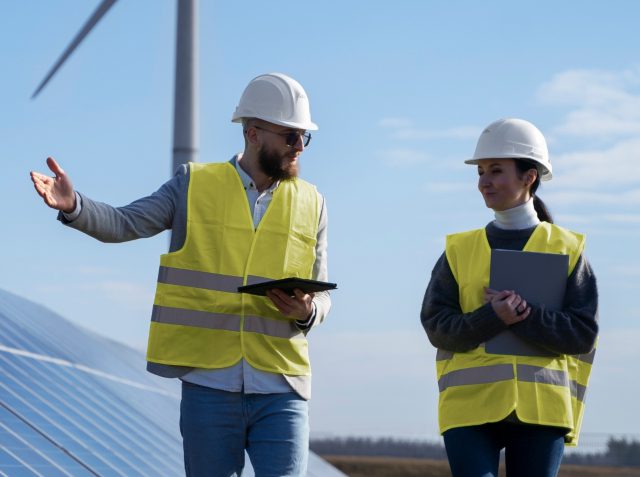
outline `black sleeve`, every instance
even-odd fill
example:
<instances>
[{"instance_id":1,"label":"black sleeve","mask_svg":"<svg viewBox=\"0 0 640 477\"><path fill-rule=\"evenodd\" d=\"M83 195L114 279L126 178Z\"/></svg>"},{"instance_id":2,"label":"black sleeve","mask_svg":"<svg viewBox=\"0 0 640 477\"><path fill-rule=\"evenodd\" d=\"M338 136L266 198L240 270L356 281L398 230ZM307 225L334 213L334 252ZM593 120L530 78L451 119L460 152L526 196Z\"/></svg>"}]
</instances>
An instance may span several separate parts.
<instances>
[{"instance_id":1,"label":"black sleeve","mask_svg":"<svg viewBox=\"0 0 640 477\"><path fill-rule=\"evenodd\" d=\"M511 330L521 338L555 353L564 354L580 354L589 353L594 347L598 332L598 295L595 275L586 259L582 255L568 279L562 311L549 310L542 305L531 304L531 314L523 321L511 326Z\"/></svg>"},{"instance_id":2,"label":"black sleeve","mask_svg":"<svg viewBox=\"0 0 640 477\"><path fill-rule=\"evenodd\" d=\"M462 313L459 302L458 285L454 277L444 252L433 269L431 278L424 297L421 313L421 321L431 343L437 348L454 352L463 352L471 350L508 328L498 317L489 303L470 313Z\"/></svg>"}]
</instances>

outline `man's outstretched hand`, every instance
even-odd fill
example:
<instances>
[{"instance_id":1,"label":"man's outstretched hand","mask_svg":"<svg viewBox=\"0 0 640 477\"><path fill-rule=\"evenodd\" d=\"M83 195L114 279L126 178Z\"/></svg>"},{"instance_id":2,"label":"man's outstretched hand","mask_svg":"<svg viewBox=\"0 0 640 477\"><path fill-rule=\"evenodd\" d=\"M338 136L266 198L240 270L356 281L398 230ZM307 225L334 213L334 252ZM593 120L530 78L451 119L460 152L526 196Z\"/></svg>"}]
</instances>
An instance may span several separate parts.
<instances>
[{"instance_id":1,"label":"man's outstretched hand","mask_svg":"<svg viewBox=\"0 0 640 477\"><path fill-rule=\"evenodd\" d=\"M76 196L70 179L64 171L53 158L49 157L46 162L50 170L54 173L55 177L51 177L31 170L30 175L36 191L43 199L46 204L50 207L68 213L74 212L76 205Z\"/></svg>"}]
</instances>

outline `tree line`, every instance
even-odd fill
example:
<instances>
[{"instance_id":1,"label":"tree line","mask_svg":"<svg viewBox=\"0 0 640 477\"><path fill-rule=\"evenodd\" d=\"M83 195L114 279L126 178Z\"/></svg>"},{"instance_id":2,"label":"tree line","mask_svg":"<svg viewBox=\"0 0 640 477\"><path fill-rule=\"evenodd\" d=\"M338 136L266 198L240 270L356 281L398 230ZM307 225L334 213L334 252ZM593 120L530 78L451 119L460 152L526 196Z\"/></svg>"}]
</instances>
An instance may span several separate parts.
<instances>
[{"instance_id":1,"label":"tree line","mask_svg":"<svg viewBox=\"0 0 640 477\"><path fill-rule=\"evenodd\" d=\"M326 437L324 438L312 438L310 444L311 450L320 455L380 456L389 457L439 459L446 459L446 453L442 442L434 442L389 438L353 437ZM605 450L601 452L565 454L563 463L579 465L610 466L640 466L640 441L630 439L610 437L607 442Z\"/></svg>"}]
</instances>

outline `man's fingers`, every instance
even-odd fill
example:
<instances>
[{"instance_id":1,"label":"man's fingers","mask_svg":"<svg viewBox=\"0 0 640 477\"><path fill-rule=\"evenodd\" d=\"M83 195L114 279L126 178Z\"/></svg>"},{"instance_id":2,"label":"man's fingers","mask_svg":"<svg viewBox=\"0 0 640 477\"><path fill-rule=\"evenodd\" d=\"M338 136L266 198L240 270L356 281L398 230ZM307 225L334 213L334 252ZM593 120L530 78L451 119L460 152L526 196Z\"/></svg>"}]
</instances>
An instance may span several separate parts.
<instances>
[{"instance_id":1,"label":"man's fingers","mask_svg":"<svg viewBox=\"0 0 640 477\"><path fill-rule=\"evenodd\" d=\"M36 172L32 171L30 174L31 178L34 183L45 183L50 182L51 178L49 176Z\"/></svg>"},{"instance_id":2,"label":"man's fingers","mask_svg":"<svg viewBox=\"0 0 640 477\"><path fill-rule=\"evenodd\" d=\"M280 289L275 288L271 290L270 289L270 293L279 298L281 301L285 302L291 299L291 297Z\"/></svg>"},{"instance_id":3,"label":"man's fingers","mask_svg":"<svg viewBox=\"0 0 640 477\"><path fill-rule=\"evenodd\" d=\"M311 293L307 294L301 290L299 289L294 289L294 293L296 298L299 300L304 301L308 295L311 299L313 299L314 295L314 293Z\"/></svg>"},{"instance_id":4,"label":"man's fingers","mask_svg":"<svg viewBox=\"0 0 640 477\"><path fill-rule=\"evenodd\" d=\"M266 292L266 296L271 300L281 313L290 319L297 319L295 320L307 319L310 315L312 308L312 303L313 293L307 294L298 289L294 289L293 292L294 296L289 296L289 294L279 289L271 289Z\"/></svg>"},{"instance_id":5,"label":"man's fingers","mask_svg":"<svg viewBox=\"0 0 640 477\"><path fill-rule=\"evenodd\" d=\"M277 289L267 291L266 295L276 306L281 312L288 313L290 308L289 303L281 296L282 292Z\"/></svg>"},{"instance_id":6,"label":"man's fingers","mask_svg":"<svg viewBox=\"0 0 640 477\"><path fill-rule=\"evenodd\" d=\"M40 196L44 196L45 192L46 194L49 188L48 185L48 181L44 180L43 179L39 177L34 177L32 174L32 180L34 187L36 191Z\"/></svg>"},{"instance_id":7,"label":"man's fingers","mask_svg":"<svg viewBox=\"0 0 640 477\"><path fill-rule=\"evenodd\" d=\"M48 157L46 161L48 166L51 171L55 174L56 178L60 177L64 175L64 171L59 165L52 157Z\"/></svg>"},{"instance_id":8,"label":"man's fingers","mask_svg":"<svg viewBox=\"0 0 640 477\"><path fill-rule=\"evenodd\" d=\"M33 177L32 175L32 180L33 184L37 191L39 191L43 189L45 185L43 181L39 178Z\"/></svg>"}]
</instances>

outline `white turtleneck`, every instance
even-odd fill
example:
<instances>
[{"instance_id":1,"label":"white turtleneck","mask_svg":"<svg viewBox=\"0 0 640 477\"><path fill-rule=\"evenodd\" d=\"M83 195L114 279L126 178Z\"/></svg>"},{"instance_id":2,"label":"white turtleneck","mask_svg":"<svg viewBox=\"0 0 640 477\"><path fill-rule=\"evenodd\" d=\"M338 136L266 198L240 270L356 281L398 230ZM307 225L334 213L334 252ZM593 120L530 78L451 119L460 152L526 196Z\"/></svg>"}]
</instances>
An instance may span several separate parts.
<instances>
[{"instance_id":1,"label":"white turtleneck","mask_svg":"<svg viewBox=\"0 0 640 477\"><path fill-rule=\"evenodd\" d=\"M533 197L530 200L516 207L502 211L495 211L495 218L494 225L501 229L510 230L516 230L530 228L540 223L533 204Z\"/></svg>"}]
</instances>

